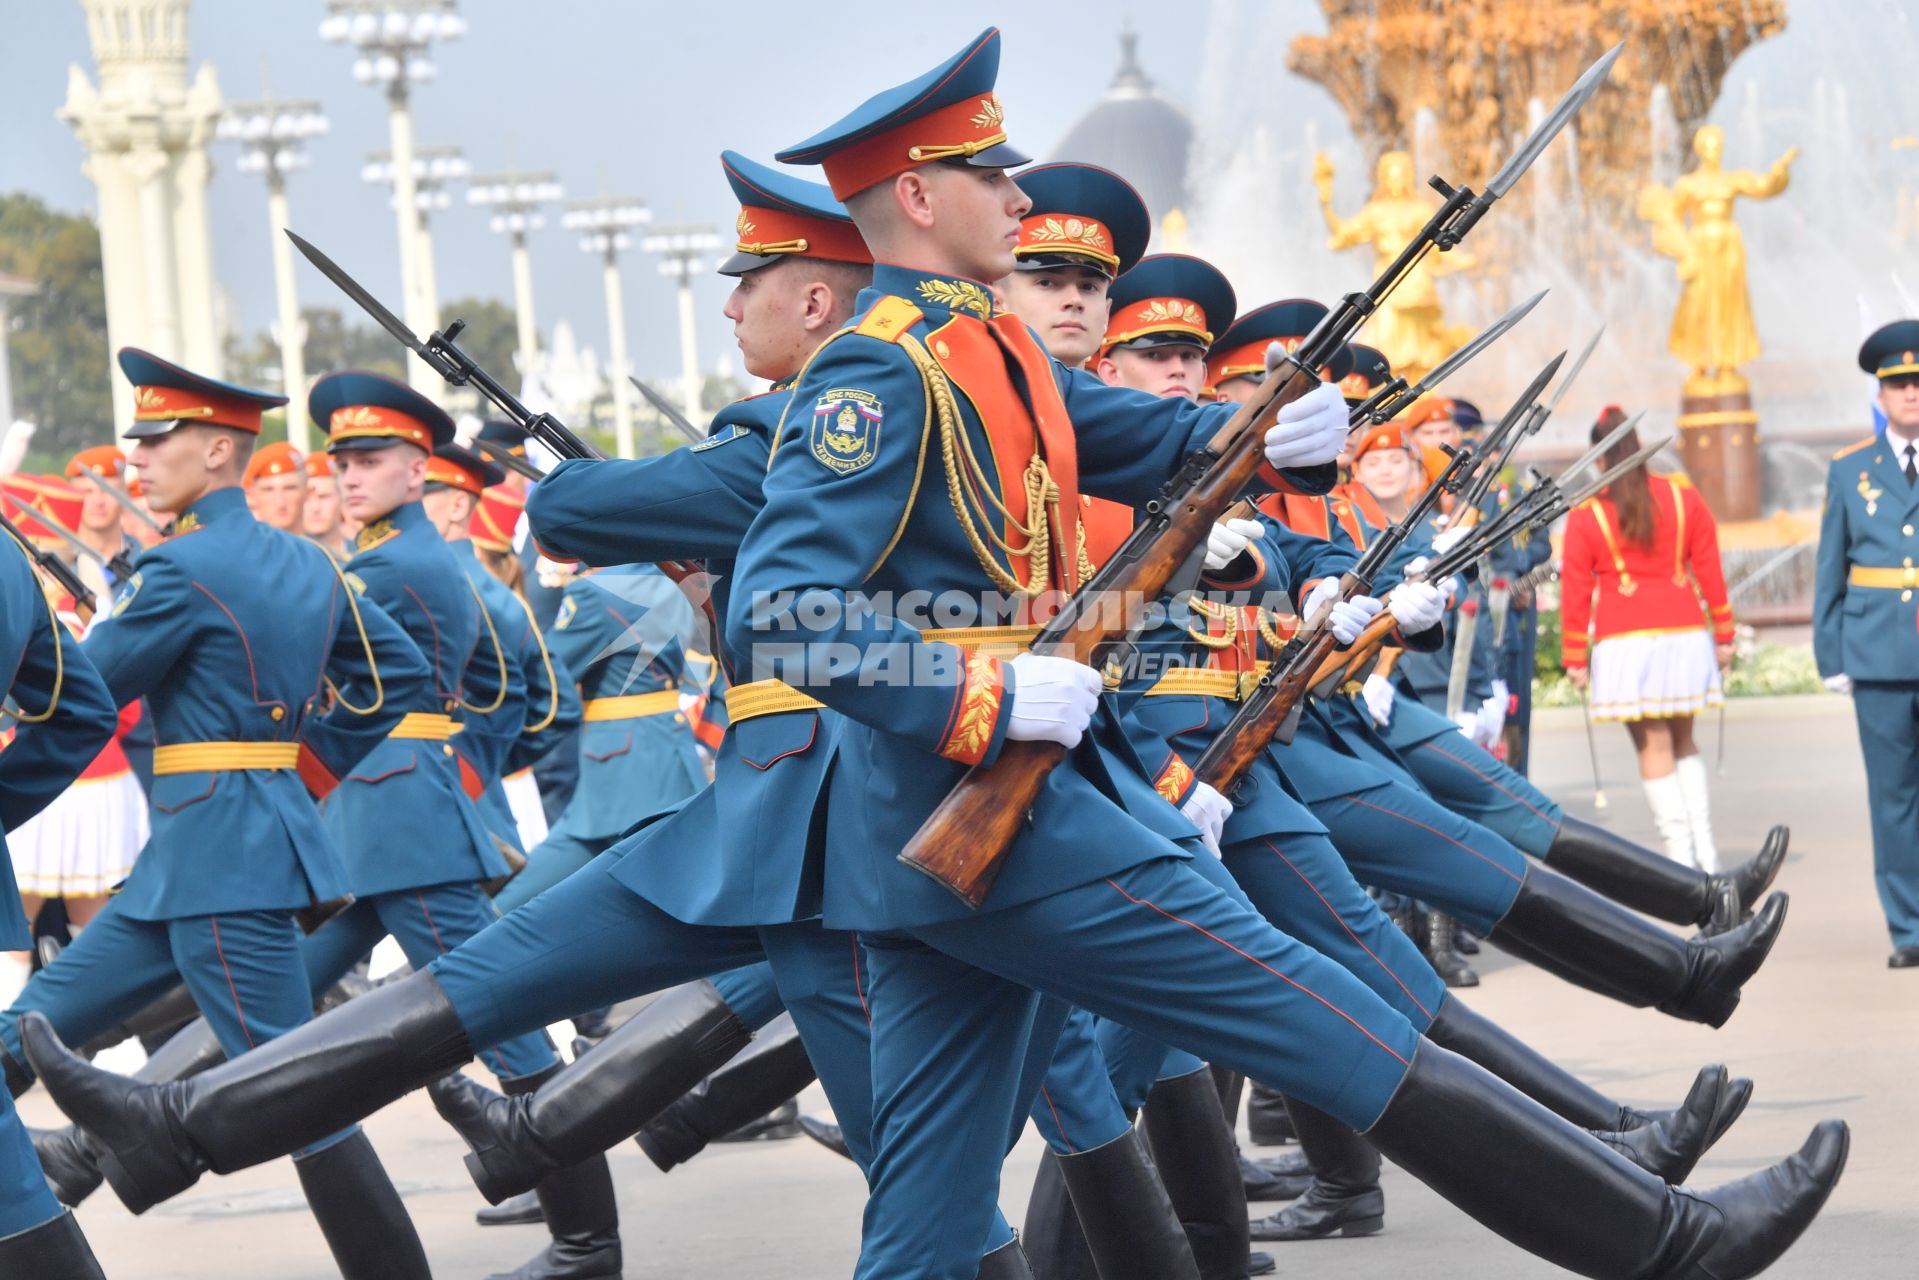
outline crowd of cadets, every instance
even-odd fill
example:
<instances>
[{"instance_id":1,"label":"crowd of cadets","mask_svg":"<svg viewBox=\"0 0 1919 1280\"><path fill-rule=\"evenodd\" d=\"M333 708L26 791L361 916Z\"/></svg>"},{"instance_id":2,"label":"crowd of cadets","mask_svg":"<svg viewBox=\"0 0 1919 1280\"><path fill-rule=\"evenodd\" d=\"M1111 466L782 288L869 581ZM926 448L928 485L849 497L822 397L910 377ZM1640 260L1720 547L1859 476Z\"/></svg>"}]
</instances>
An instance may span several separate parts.
<instances>
[{"instance_id":1,"label":"crowd of cadets","mask_svg":"<svg viewBox=\"0 0 1919 1280\"><path fill-rule=\"evenodd\" d=\"M623 1260L605 1149L631 1135L666 1169L821 1080L840 1123L811 1127L868 1177L860 1276L1238 1277L1274 1269L1249 1243L1379 1231L1383 1154L1521 1247L1587 1275L1750 1275L1793 1243L1840 1174L1848 1138L1834 1121L1773 1170L1710 1192L1673 1190L1743 1109L1752 1084L1711 1066L1673 1110L1633 1109L1563 1071L1448 991L1477 981L1455 949L1483 935L1576 986L1680 1019L1723 1025L1781 929L1784 833L1723 874L1683 866L1565 814L1523 776L1542 531L1500 547L1472 579L1421 580L1464 522L1443 503L1367 596L1338 601L1337 580L1480 424L1470 402L1437 398L1347 439L1350 408L1392 376L1379 351L1354 345L1269 429L1255 506L1212 530L1199 583L1139 645L1167 662L1112 686L1069 660L1024 651L1031 619L916 634L897 619L841 610L822 632L798 606L771 621L867 652L931 645L961 660L908 687L827 675L795 688L755 661L749 601L890 590L1074 589L1130 532L1133 512L1327 314L1305 298L1245 307L1218 269L1189 255L1145 255L1150 212L1117 174L1071 162L1018 170L995 88L999 36L994 32L779 157L826 168L827 187L728 151L721 167L741 207L727 308L748 370L773 388L720 411L706 441L653 460L564 460L533 485L468 447L440 407L396 380L351 371L321 377L304 407L328 437L324 453L254 443L262 411L285 402L127 349L120 365L137 390L132 452L88 450L63 479L9 479L8 510L30 538L71 498L81 557L103 576L100 620L25 638L36 611L8 606L17 704L56 650L68 672L60 717L24 726L0 766L10 832L95 757L125 772L111 708L149 708L151 803L74 894L125 884L0 1016L0 1057L11 1094L43 1082L78 1127L26 1136L0 1111L1 1274L98 1276L69 1214L103 1179L137 1212L215 1173L288 1154L343 1276L425 1277L426 1253L357 1120L419 1086L467 1141L480 1190L552 1235L517 1280L618 1276ZM1068 748L981 912L893 859L957 778L1022 741ZM1324 606L1342 644L1388 613L1393 638L1381 662L1306 710L1292 743L1267 749L1230 799L1192 770L1293 628ZM171 999L182 1023L132 1080L88 1066L63 1046L100 1041ZM1030 1117L1048 1146L1020 1238L997 1211L998 1165ZM1253 1161L1232 1137L1247 1077L1256 1138L1296 1133L1299 1155ZM351 971L388 934L417 971L367 991ZM1501 625L1476 627L1467 662L1451 660L1454 619L1500 595ZM569 1017L584 1033L566 1065L542 1028ZM657 565L684 560L712 576L677 586ZM482 437L527 458L526 442L503 422ZM617 1028L608 1006L665 991ZM456 1070L480 1058L499 1093ZM1248 1200L1294 1203L1255 1221Z\"/></svg>"}]
</instances>

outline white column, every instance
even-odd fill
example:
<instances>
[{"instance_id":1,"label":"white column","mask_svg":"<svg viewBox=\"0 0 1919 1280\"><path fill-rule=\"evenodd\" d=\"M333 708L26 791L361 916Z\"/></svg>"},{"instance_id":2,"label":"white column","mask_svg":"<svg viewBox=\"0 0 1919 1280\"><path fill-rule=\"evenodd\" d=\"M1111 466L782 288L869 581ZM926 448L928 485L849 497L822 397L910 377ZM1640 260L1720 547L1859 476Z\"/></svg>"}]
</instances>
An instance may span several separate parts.
<instances>
[{"instance_id":1,"label":"white column","mask_svg":"<svg viewBox=\"0 0 1919 1280\"><path fill-rule=\"evenodd\" d=\"M426 327L418 332L422 335L438 327L437 274L428 216L421 210L417 219L419 234L416 246L415 266L420 286L420 296L425 313Z\"/></svg>"},{"instance_id":2,"label":"white column","mask_svg":"<svg viewBox=\"0 0 1919 1280\"><path fill-rule=\"evenodd\" d=\"M696 346L696 318L690 271L682 270L679 279L678 297L682 355L682 372L685 407L689 420L698 425L704 416L701 405L701 378Z\"/></svg>"},{"instance_id":3,"label":"white column","mask_svg":"<svg viewBox=\"0 0 1919 1280\"><path fill-rule=\"evenodd\" d=\"M114 419L100 426L101 440L112 443L133 420L134 394L131 385L120 373L116 356L121 347L145 341L144 279L138 267L140 256L137 192L123 153L91 148L83 170L93 181L98 192L103 281L107 307L108 358L100 373L111 389Z\"/></svg>"},{"instance_id":4,"label":"white column","mask_svg":"<svg viewBox=\"0 0 1919 1280\"><path fill-rule=\"evenodd\" d=\"M622 284L617 249L611 244L611 234L604 256L603 274L608 318L609 368L614 405L617 456L630 459L636 455L633 429L632 388L629 379Z\"/></svg>"},{"instance_id":5,"label":"white column","mask_svg":"<svg viewBox=\"0 0 1919 1280\"><path fill-rule=\"evenodd\" d=\"M416 337L425 336L433 327L423 314L416 259L418 248L418 221L415 178L413 168L414 131L405 79L397 77L388 90L390 145L394 177L394 194L401 265L402 313ZM416 390L438 403L442 390L441 379L422 361L410 359L406 362L407 382Z\"/></svg>"},{"instance_id":6,"label":"white column","mask_svg":"<svg viewBox=\"0 0 1919 1280\"><path fill-rule=\"evenodd\" d=\"M175 160L170 176L173 189L173 243L181 359L188 367L207 376L224 377L224 353L214 299L216 284L212 260L206 194L212 166L202 146L183 151Z\"/></svg>"},{"instance_id":7,"label":"white column","mask_svg":"<svg viewBox=\"0 0 1919 1280\"><path fill-rule=\"evenodd\" d=\"M284 233L290 221L283 176L276 171L269 174L269 212L284 392L288 395L287 418L288 440L302 453L308 451L310 444L303 345L305 334L299 310L292 245Z\"/></svg>"},{"instance_id":8,"label":"white column","mask_svg":"<svg viewBox=\"0 0 1919 1280\"><path fill-rule=\"evenodd\" d=\"M9 304L6 296L0 296L0 432L4 432L14 419L13 410L8 343L9 321Z\"/></svg>"},{"instance_id":9,"label":"white column","mask_svg":"<svg viewBox=\"0 0 1919 1280\"><path fill-rule=\"evenodd\" d=\"M535 372L538 349L530 259L524 230L516 230L511 233L511 252L521 377L527 377Z\"/></svg>"},{"instance_id":10,"label":"white column","mask_svg":"<svg viewBox=\"0 0 1919 1280\"><path fill-rule=\"evenodd\" d=\"M156 354L167 360L183 360L174 272L171 203L167 186L168 162L164 152L148 148L130 153L127 163L137 184L142 238L141 248L146 286L146 332Z\"/></svg>"}]
</instances>

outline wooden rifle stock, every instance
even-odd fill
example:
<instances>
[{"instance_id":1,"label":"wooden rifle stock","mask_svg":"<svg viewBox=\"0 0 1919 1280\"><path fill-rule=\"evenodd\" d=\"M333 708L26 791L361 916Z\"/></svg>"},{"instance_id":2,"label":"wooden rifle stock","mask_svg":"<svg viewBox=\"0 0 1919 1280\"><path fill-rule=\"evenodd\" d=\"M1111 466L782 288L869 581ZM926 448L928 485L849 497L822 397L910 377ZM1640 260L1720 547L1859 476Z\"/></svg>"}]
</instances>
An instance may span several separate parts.
<instances>
[{"instance_id":1,"label":"wooden rifle stock","mask_svg":"<svg viewBox=\"0 0 1919 1280\"><path fill-rule=\"evenodd\" d=\"M1259 755L1275 738L1312 687L1314 673L1327 661L1340 659L1331 625L1322 625L1282 653L1275 658L1268 680L1232 721L1232 730L1215 737L1194 767L1195 777L1223 793L1229 793ZM1347 593L1347 583L1342 582L1342 597Z\"/></svg>"},{"instance_id":2,"label":"wooden rifle stock","mask_svg":"<svg viewBox=\"0 0 1919 1280\"><path fill-rule=\"evenodd\" d=\"M1280 408L1310 391L1320 380L1306 367L1291 361L1266 379L1255 398L1242 406L1206 449L1195 454L1158 499L1144 510L1137 528L1110 560L1071 597L1035 640L1033 651L1071 658L1097 669L1113 645L1127 638L1134 624L1134 609L1157 602L1217 521L1252 482L1263 460L1263 437ZM1008 741L991 764L974 766L937 806L899 856L900 861L930 875L974 908L982 905L1017 834L1066 749L1049 742ZM1100 608L1101 600L1119 600L1121 608Z\"/></svg>"}]
</instances>

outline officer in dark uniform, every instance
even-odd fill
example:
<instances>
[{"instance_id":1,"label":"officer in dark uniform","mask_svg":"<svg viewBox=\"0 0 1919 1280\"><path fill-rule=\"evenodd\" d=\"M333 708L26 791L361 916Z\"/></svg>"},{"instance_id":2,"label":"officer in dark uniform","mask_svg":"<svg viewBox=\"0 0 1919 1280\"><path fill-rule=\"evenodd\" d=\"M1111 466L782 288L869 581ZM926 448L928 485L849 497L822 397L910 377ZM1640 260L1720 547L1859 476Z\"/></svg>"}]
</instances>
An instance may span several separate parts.
<instances>
[{"instance_id":1,"label":"officer in dark uniform","mask_svg":"<svg viewBox=\"0 0 1919 1280\"><path fill-rule=\"evenodd\" d=\"M1919 576L1913 565L1919 550L1919 366L1919 320L1901 320L1880 328L1864 342L1857 357L1860 367L1879 381L1878 405L1887 422L1886 432L1840 449L1829 466L1814 596L1814 647L1818 670L1830 690L1852 695L1864 757L1874 849L1876 885L1893 944L1890 968L1919 968L1919 601Z\"/></svg>"}]
</instances>

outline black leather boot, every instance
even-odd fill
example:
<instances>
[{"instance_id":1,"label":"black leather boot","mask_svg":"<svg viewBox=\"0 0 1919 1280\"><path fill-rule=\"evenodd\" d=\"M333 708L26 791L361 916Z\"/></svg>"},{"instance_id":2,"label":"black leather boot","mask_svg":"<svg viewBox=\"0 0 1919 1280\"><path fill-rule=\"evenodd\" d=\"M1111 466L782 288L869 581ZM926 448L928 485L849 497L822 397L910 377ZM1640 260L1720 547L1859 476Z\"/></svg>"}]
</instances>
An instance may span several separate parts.
<instances>
[{"instance_id":1,"label":"black leather boot","mask_svg":"<svg viewBox=\"0 0 1919 1280\"><path fill-rule=\"evenodd\" d=\"M1136 1131L1129 1130L1113 1141L1092 1150L1061 1156L1049 1150L1043 1155L1027 1210L1022 1244L1036 1272L1047 1280L1124 1280L1136 1276L1165 1277L1169 1280L1197 1280L1199 1273L1190 1244L1168 1194Z\"/></svg>"},{"instance_id":2,"label":"black leather boot","mask_svg":"<svg viewBox=\"0 0 1919 1280\"><path fill-rule=\"evenodd\" d=\"M1545 865L1628 907L1674 924L1700 926L1717 933L1743 920L1776 880L1789 844L1789 827L1774 826L1756 856L1730 871L1709 874L1673 860L1597 826L1567 814L1544 857ZM1730 921L1723 920L1721 904L1727 888L1735 915Z\"/></svg>"},{"instance_id":3,"label":"black leather boot","mask_svg":"<svg viewBox=\"0 0 1919 1280\"><path fill-rule=\"evenodd\" d=\"M784 1015L759 1033L745 1050L678 1099L642 1129L635 1141L659 1169L665 1172L697 1155L710 1143L735 1134L742 1124L767 1114L770 1106L791 1097L818 1078L792 1021ZM798 1132L796 1107L793 1133Z\"/></svg>"},{"instance_id":4,"label":"black leather boot","mask_svg":"<svg viewBox=\"0 0 1919 1280\"><path fill-rule=\"evenodd\" d=\"M528 1191L508 1198L496 1205L485 1205L475 1212L475 1221L483 1226L524 1225L545 1222L545 1211L535 1191Z\"/></svg>"},{"instance_id":5,"label":"black leather boot","mask_svg":"<svg viewBox=\"0 0 1919 1280\"><path fill-rule=\"evenodd\" d=\"M1781 1256L1817 1215L1843 1170L1850 1134L1842 1121L1820 1123L1798 1153L1768 1170L1707 1191L1673 1188L1464 1059L1423 1042L1391 1102L1366 1135L1381 1153L1494 1232L1546 1261L1584 1276L1641 1280L1738 1280L1756 1274Z\"/></svg>"},{"instance_id":6,"label":"black leather boot","mask_svg":"<svg viewBox=\"0 0 1919 1280\"><path fill-rule=\"evenodd\" d=\"M4 1074L4 1082L11 1098L18 1098L31 1088L35 1081L34 1073L27 1063L9 1052L4 1045L0 1045L0 1074Z\"/></svg>"},{"instance_id":7,"label":"black leather boot","mask_svg":"<svg viewBox=\"0 0 1919 1280\"><path fill-rule=\"evenodd\" d=\"M1250 1084L1246 1110L1248 1134L1253 1145L1274 1146L1292 1143L1295 1139L1284 1095L1253 1080ZM1228 1115L1229 1125L1234 1117Z\"/></svg>"},{"instance_id":8,"label":"black leather boot","mask_svg":"<svg viewBox=\"0 0 1919 1280\"><path fill-rule=\"evenodd\" d=\"M1143 1125L1154 1163L1189 1241L1201 1280L1242 1280L1249 1272L1248 1215L1231 1134L1219 1106L1219 1094L1210 1072L1203 1070L1155 1083L1143 1110Z\"/></svg>"},{"instance_id":9,"label":"black leather boot","mask_svg":"<svg viewBox=\"0 0 1919 1280\"><path fill-rule=\"evenodd\" d=\"M986 1255L982 1258L978 1272L978 1280L1034 1280L1034 1274L1022 1249L1019 1241L1015 1239Z\"/></svg>"},{"instance_id":10,"label":"black leather boot","mask_svg":"<svg viewBox=\"0 0 1919 1280\"><path fill-rule=\"evenodd\" d=\"M1675 1120L1626 1130L1596 1133L1602 1140L1640 1167L1673 1184L1683 1183L1713 1140L1714 1119L1720 1098L1728 1082L1725 1067L1712 1067L1701 1072L1687 1098L1677 1110Z\"/></svg>"},{"instance_id":11,"label":"black leather boot","mask_svg":"<svg viewBox=\"0 0 1919 1280\"><path fill-rule=\"evenodd\" d=\"M605 1155L596 1154L544 1177L535 1190L551 1239L540 1254L513 1272L496 1274L489 1280L600 1280L621 1275L623 1265L616 1200ZM565 1068L557 1065L547 1071L502 1083L507 1096L523 1096L533 1093Z\"/></svg>"},{"instance_id":12,"label":"black leather boot","mask_svg":"<svg viewBox=\"0 0 1919 1280\"><path fill-rule=\"evenodd\" d=\"M1251 1238L1263 1241L1294 1241L1323 1238L1331 1235L1362 1236L1376 1234L1383 1228L1384 1200L1379 1181L1381 1159L1370 1143L1347 1125L1295 1099L1287 1099L1296 1134L1313 1170L1313 1184L1292 1206L1251 1224Z\"/></svg>"},{"instance_id":13,"label":"black leather boot","mask_svg":"<svg viewBox=\"0 0 1919 1280\"><path fill-rule=\"evenodd\" d=\"M658 997L585 1056L558 1072L533 1094L503 1098L460 1074L435 1082L429 1092L438 1111L473 1148L465 1160L480 1192L492 1203L533 1187L554 1172L604 1152L634 1133L747 1044L752 1035L708 981L680 986Z\"/></svg>"},{"instance_id":14,"label":"black leather boot","mask_svg":"<svg viewBox=\"0 0 1919 1280\"><path fill-rule=\"evenodd\" d=\"M205 1169L228 1173L318 1142L470 1059L473 1051L458 1017L431 972L421 972L359 998L190 1080L152 1086L93 1068L68 1051L43 1017L30 1013L20 1023L29 1058L59 1107L111 1154L101 1162L107 1181L136 1214L192 1185Z\"/></svg>"},{"instance_id":15,"label":"black leather boot","mask_svg":"<svg viewBox=\"0 0 1919 1280\"><path fill-rule=\"evenodd\" d=\"M797 1121L802 1133L830 1151L851 1162L854 1158L845 1140L842 1127L838 1124L802 1114Z\"/></svg>"},{"instance_id":16,"label":"black leather boot","mask_svg":"<svg viewBox=\"0 0 1919 1280\"><path fill-rule=\"evenodd\" d=\"M1435 911L1428 913L1427 943L1424 954L1435 971L1448 988L1467 988L1479 986L1479 976L1466 959L1456 950L1456 927L1450 914Z\"/></svg>"},{"instance_id":17,"label":"black leather boot","mask_svg":"<svg viewBox=\"0 0 1919 1280\"><path fill-rule=\"evenodd\" d=\"M106 1280L73 1214L64 1212L47 1222L17 1233L0 1238L0 1276L30 1278L34 1280Z\"/></svg>"},{"instance_id":18,"label":"black leather boot","mask_svg":"<svg viewBox=\"0 0 1919 1280\"><path fill-rule=\"evenodd\" d=\"M1303 1158L1294 1153L1293 1158L1253 1159L1236 1150L1236 1160L1245 1197L1249 1203L1287 1200L1293 1200L1305 1192L1311 1182L1310 1168L1289 1169L1277 1167Z\"/></svg>"},{"instance_id":19,"label":"black leather boot","mask_svg":"<svg viewBox=\"0 0 1919 1280\"><path fill-rule=\"evenodd\" d=\"M1667 1015L1716 1027L1724 1025L1738 1005L1741 986L1757 972L1776 940L1786 912L1787 895L1775 893L1753 919L1715 938L1679 939L1569 879L1538 867L1531 869L1510 908L1489 936L1490 940L1566 980L1637 1007L1655 1006Z\"/></svg>"},{"instance_id":20,"label":"black leather boot","mask_svg":"<svg viewBox=\"0 0 1919 1280\"><path fill-rule=\"evenodd\" d=\"M56 1130L28 1130L49 1183L62 1204L77 1208L101 1183L100 1149L88 1133L71 1124ZM195 1076L226 1060L224 1051L208 1023L202 1017L179 1029L130 1077L141 1083L162 1083Z\"/></svg>"},{"instance_id":21,"label":"black leather boot","mask_svg":"<svg viewBox=\"0 0 1919 1280\"><path fill-rule=\"evenodd\" d=\"M401 1200L364 1133L357 1131L320 1151L295 1159L294 1164L305 1196L344 1280L432 1280L422 1244Z\"/></svg>"},{"instance_id":22,"label":"black leather boot","mask_svg":"<svg viewBox=\"0 0 1919 1280\"><path fill-rule=\"evenodd\" d=\"M1627 1131L1650 1127L1671 1131L1676 1127L1690 1127L1690 1118L1681 1120L1687 1106L1668 1111L1644 1111L1622 1105L1582 1082L1458 1000L1446 998L1425 1034L1429 1040L1472 1061L1575 1125L1595 1131ZM1724 1080L1724 1068L1710 1065L1699 1072L1687 1103L1699 1095L1701 1083L1710 1077L1724 1081L1716 1091L1701 1150L1709 1149L1742 1113L1751 1093L1751 1080Z\"/></svg>"},{"instance_id":23,"label":"black leather boot","mask_svg":"<svg viewBox=\"0 0 1919 1280\"><path fill-rule=\"evenodd\" d=\"M79 1052L89 1060L104 1050L131 1039L139 1039L142 1044L163 1046L175 1032L200 1016L200 1011L187 987L183 984L171 989L136 1013L81 1046Z\"/></svg>"},{"instance_id":24,"label":"black leather boot","mask_svg":"<svg viewBox=\"0 0 1919 1280\"><path fill-rule=\"evenodd\" d=\"M797 1098L788 1098L768 1111L711 1140L726 1144L786 1140L800 1135Z\"/></svg>"}]
</instances>

